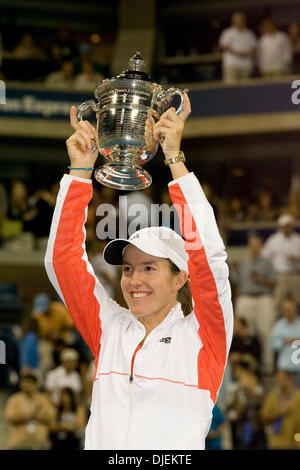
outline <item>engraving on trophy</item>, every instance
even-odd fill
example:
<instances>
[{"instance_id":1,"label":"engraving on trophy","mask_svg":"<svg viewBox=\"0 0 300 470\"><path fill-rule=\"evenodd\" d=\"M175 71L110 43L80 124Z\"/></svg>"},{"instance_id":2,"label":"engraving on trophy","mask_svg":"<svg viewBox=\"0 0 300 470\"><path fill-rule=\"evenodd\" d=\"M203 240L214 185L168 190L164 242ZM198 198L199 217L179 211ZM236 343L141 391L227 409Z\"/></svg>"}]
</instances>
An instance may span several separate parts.
<instances>
[{"instance_id":1,"label":"engraving on trophy","mask_svg":"<svg viewBox=\"0 0 300 470\"><path fill-rule=\"evenodd\" d=\"M154 157L159 144L154 138L154 126L157 121L170 105L174 95L179 95L181 99L180 105L176 112L180 112L182 107L184 91L177 88L166 89L160 85L150 81L150 77L144 72L145 62L139 51L129 60L129 69L117 76L103 81L96 89L94 93L97 102L92 100L84 103L78 108L78 119L82 119L84 113L90 106L97 114L97 134L96 141L98 150L107 162L94 172L95 179L104 185L118 189L129 190L143 189L151 184L152 178L142 166Z\"/></svg>"}]
</instances>

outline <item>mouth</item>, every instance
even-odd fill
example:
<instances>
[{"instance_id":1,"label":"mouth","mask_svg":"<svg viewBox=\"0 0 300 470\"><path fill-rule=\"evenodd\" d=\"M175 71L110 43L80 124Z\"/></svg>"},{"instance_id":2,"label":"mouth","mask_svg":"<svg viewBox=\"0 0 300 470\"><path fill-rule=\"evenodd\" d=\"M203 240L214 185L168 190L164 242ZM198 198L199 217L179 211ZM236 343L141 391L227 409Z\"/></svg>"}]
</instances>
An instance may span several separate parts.
<instances>
[{"instance_id":1,"label":"mouth","mask_svg":"<svg viewBox=\"0 0 300 470\"><path fill-rule=\"evenodd\" d=\"M139 299L144 298L150 295L152 293L150 292L130 292L131 297L135 299Z\"/></svg>"}]
</instances>

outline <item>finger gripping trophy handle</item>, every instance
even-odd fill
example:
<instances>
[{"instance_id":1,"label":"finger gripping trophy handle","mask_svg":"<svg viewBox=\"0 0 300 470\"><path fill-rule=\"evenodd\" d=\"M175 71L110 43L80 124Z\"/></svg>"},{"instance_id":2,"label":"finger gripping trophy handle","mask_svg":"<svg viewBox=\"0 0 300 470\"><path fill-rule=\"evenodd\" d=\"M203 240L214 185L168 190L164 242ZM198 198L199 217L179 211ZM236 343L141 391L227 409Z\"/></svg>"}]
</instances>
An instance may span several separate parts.
<instances>
[{"instance_id":1,"label":"finger gripping trophy handle","mask_svg":"<svg viewBox=\"0 0 300 470\"><path fill-rule=\"evenodd\" d=\"M180 96L180 102L179 106L176 111L177 116L182 111L183 105L183 100L184 94L189 90L182 90L178 88L171 88L166 91L165 97L170 105L171 102L173 97L173 96L178 95Z\"/></svg>"},{"instance_id":2,"label":"finger gripping trophy handle","mask_svg":"<svg viewBox=\"0 0 300 470\"><path fill-rule=\"evenodd\" d=\"M91 108L93 111L97 112L98 108L94 100L88 100L90 101L83 102L78 108L77 113L77 117L78 121L79 121L83 120L83 116L86 111ZM97 144L95 139L93 139L94 141L92 150L94 153L97 149Z\"/></svg>"}]
</instances>

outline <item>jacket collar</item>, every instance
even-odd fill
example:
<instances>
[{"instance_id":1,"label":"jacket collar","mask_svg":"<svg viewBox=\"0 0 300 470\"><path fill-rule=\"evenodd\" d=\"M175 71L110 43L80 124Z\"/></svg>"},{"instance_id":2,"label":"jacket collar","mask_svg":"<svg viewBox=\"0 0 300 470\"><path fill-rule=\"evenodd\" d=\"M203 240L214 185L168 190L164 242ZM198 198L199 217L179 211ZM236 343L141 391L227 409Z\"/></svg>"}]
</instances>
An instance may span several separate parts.
<instances>
[{"instance_id":1,"label":"jacket collar","mask_svg":"<svg viewBox=\"0 0 300 470\"><path fill-rule=\"evenodd\" d=\"M166 326L169 326L178 320L184 318L184 316L181 308L181 304L177 301L176 303L169 312L161 323L155 327L153 331L157 331ZM144 328L143 324L131 313L133 320L133 322L139 326L139 327Z\"/></svg>"}]
</instances>

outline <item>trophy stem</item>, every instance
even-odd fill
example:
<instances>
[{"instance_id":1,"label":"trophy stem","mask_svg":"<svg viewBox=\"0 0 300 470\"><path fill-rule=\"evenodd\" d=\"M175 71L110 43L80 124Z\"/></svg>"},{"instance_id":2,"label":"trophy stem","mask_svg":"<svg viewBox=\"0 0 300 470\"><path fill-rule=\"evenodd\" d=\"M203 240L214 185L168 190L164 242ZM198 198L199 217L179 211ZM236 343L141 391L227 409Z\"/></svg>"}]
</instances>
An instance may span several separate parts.
<instances>
[{"instance_id":1,"label":"trophy stem","mask_svg":"<svg viewBox=\"0 0 300 470\"><path fill-rule=\"evenodd\" d=\"M135 165L134 163L124 159L123 162L118 160L118 163L110 162L96 169L94 173L95 179L102 184L109 187L120 190L141 190L147 188L152 182L152 178L149 173L140 166Z\"/></svg>"}]
</instances>

